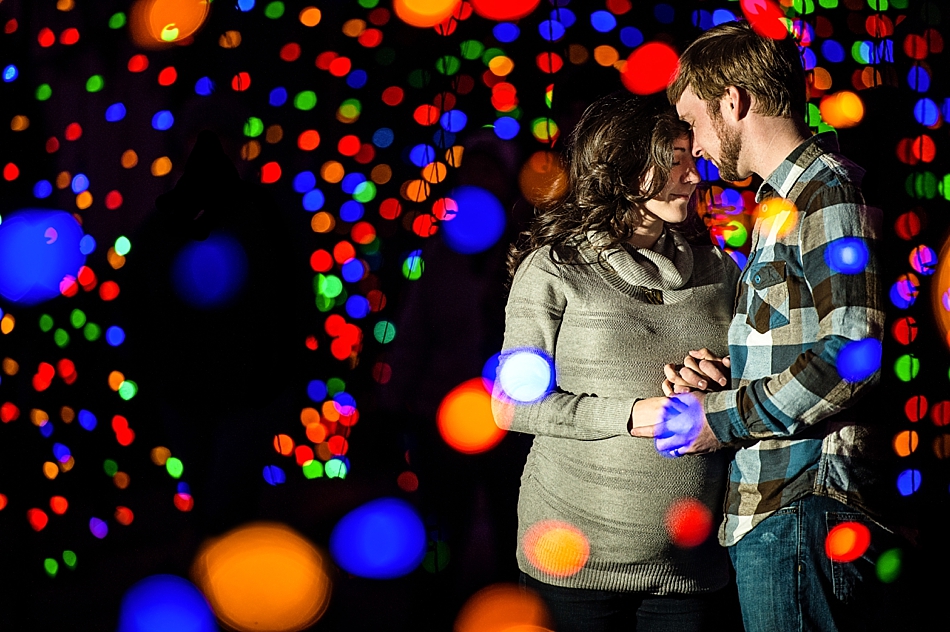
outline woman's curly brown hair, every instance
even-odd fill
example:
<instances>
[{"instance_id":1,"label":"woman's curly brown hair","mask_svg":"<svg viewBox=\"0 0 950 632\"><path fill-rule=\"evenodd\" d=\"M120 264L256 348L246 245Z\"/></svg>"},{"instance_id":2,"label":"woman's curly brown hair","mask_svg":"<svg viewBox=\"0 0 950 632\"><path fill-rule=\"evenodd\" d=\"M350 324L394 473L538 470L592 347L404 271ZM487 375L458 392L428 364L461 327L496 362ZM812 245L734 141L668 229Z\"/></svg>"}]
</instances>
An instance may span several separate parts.
<instances>
[{"instance_id":1,"label":"woman's curly brown hair","mask_svg":"<svg viewBox=\"0 0 950 632\"><path fill-rule=\"evenodd\" d=\"M612 248L631 239L643 216L643 203L660 193L667 182L674 162L673 142L690 132L688 126L677 118L676 112L663 95L638 96L625 92L616 92L596 101L587 108L571 134L563 159L568 180L565 195L542 209L535 209L535 217L528 230L522 233L509 251L508 268L512 276L523 259L536 249L551 245L551 259L557 263L574 264L580 261L574 242L591 230L604 231L611 237L604 249Z\"/></svg>"}]
</instances>

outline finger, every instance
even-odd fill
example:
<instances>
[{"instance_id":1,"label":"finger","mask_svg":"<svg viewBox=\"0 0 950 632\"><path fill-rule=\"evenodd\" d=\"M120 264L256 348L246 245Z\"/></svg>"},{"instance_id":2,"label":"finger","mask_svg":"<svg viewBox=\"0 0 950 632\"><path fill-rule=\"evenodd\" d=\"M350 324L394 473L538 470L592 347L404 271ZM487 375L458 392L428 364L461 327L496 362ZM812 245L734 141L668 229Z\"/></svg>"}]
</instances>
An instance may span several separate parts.
<instances>
[{"instance_id":1,"label":"finger","mask_svg":"<svg viewBox=\"0 0 950 632\"><path fill-rule=\"evenodd\" d=\"M663 368L664 373L665 377L669 380L675 379L678 375L679 365L671 364L666 364Z\"/></svg>"},{"instance_id":2,"label":"finger","mask_svg":"<svg viewBox=\"0 0 950 632\"><path fill-rule=\"evenodd\" d=\"M678 388L684 388L677 385L673 385L668 379L663 381L661 385L664 395L668 397L673 394L676 393Z\"/></svg>"},{"instance_id":3,"label":"finger","mask_svg":"<svg viewBox=\"0 0 950 632\"><path fill-rule=\"evenodd\" d=\"M672 435L668 437L657 437L655 440L655 446L658 452L662 454L667 454L676 449L679 453L683 453L685 448L683 438L677 435Z\"/></svg>"},{"instance_id":4,"label":"finger","mask_svg":"<svg viewBox=\"0 0 950 632\"><path fill-rule=\"evenodd\" d=\"M709 378L700 369L684 368L680 372L681 384L685 384L695 388L705 390L709 383Z\"/></svg>"},{"instance_id":5,"label":"finger","mask_svg":"<svg viewBox=\"0 0 950 632\"><path fill-rule=\"evenodd\" d=\"M667 399L663 408L664 418L667 419L678 415L684 412L688 409L688 405L675 397L671 397Z\"/></svg>"},{"instance_id":6,"label":"finger","mask_svg":"<svg viewBox=\"0 0 950 632\"><path fill-rule=\"evenodd\" d=\"M721 368L721 364L717 362L713 362L708 360L702 360L699 364L699 369L711 380L723 386L728 382L727 377Z\"/></svg>"},{"instance_id":7,"label":"finger","mask_svg":"<svg viewBox=\"0 0 950 632\"><path fill-rule=\"evenodd\" d=\"M707 348L701 348L703 349L689 351L689 356L701 360L714 360L718 361L723 359L713 353Z\"/></svg>"},{"instance_id":8,"label":"finger","mask_svg":"<svg viewBox=\"0 0 950 632\"><path fill-rule=\"evenodd\" d=\"M673 394L680 394L691 393L694 389L688 386L682 385L674 385L673 390ZM667 394L668 396L671 394Z\"/></svg>"},{"instance_id":9,"label":"finger","mask_svg":"<svg viewBox=\"0 0 950 632\"><path fill-rule=\"evenodd\" d=\"M731 360L730 356L727 356L722 359L722 363L727 367L731 368Z\"/></svg>"},{"instance_id":10,"label":"finger","mask_svg":"<svg viewBox=\"0 0 950 632\"><path fill-rule=\"evenodd\" d=\"M635 426L631 429L630 434L635 437L653 438L654 436L655 426L651 425L646 426Z\"/></svg>"}]
</instances>

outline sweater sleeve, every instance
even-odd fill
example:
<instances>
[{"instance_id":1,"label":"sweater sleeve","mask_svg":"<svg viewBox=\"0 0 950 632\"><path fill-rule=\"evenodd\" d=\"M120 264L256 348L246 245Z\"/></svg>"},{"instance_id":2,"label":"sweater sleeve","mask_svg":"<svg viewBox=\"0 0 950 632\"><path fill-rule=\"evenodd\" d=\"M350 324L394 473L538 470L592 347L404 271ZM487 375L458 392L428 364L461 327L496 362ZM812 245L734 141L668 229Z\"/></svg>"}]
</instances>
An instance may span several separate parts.
<instances>
[{"instance_id":1,"label":"sweater sleeve","mask_svg":"<svg viewBox=\"0 0 950 632\"><path fill-rule=\"evenodd\" d=\"M503 429L537 435L584 440L594 440L623 435L628 436L627 425L632 407L638 398L615 398L567 392L557 387L556 371L557 361L557 337L567 302L559 266L552 262L547 248L532 253L522 262L513 279L506 310L506 325L500 367L516 352L528 350L553 361L555 387L536 402L524 403L514 401L505 394L500 380L496 380L492 400L492 408L496 424Z\"/></svg>"}]
</instances>

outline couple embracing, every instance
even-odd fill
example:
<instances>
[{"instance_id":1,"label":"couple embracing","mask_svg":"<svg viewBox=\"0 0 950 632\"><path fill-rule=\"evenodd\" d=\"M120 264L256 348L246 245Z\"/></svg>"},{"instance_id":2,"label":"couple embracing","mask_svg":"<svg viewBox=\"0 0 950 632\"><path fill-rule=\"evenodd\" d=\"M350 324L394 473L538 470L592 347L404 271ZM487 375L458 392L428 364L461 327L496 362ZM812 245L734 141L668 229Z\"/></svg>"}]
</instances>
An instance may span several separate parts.
<instances>
[{"instance_id":1,"label":"couple embracing","mask_svg":"<svg viewBox=\"0 0 950 632\"><path fill-rule=\"evenodd\" d=\"M517 555L523 584L543 597L558 632L632 630L724 630L733 568L745 630L750 631L880 629L883 603L873 561L893 535L881 525L874 502L880 471L873 451L876 421L860 413L860 402L879 380L878 370L856 380L843 378L836 365L843 348L860 340L881 341L884 322L879 262L880 212L866 205L861 190L863 170L840 154L834 133L812 135L804 121L807 87L796 42L762 37L741 21L710 28L686 49L666 97L613 94L590 105L575 128L564 156L569 182L565 196L539 213L510 255L511 282L502 360L519 349L539 350L553 359L557 385L543 399L527 404L511 402L497 384L493 411L500 427L535 435L521 482ZM755 200L780 210L757 218L745 269L714 245L694 243L679 228L688 218L699 179L695 158L714 161L723 180L740 181L755 173L763 179ZM589 550L581 568L569 574L538 567L532 539L543 524L565 525L582 533ZM692 548L675 545L665 523L669 508L683 498L696 499L716 515L719 536ZM824 550L828 531L844 521L865 524L871 535L870 549L854 562L833 561ZM868 258L858 271L833 269L830 254L845 238Z\"/></svg>"}]
</instances>

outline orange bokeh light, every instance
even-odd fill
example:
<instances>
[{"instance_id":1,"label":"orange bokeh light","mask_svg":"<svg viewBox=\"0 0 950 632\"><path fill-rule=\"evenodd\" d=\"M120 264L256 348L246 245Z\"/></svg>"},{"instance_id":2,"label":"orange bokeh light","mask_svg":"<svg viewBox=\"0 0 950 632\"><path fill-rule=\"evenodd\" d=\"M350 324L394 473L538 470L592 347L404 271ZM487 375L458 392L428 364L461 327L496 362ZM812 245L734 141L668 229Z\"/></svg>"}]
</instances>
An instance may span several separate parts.
<instances>
[{"instance_id":1,"label":"orange bokeh light","mask_svg":"<svg viewBox=\"0 0 950 632\"><path fill-rule=\"evenodd\" d=\"M825 122L836 128L847 128L856 126L863 120L865 109L862 101L858 95L848 90L824 97L820 103L820 113Z\"/></svg>"},{"instance_id":2,"label":"orange bokeh light","mask_svg":"<svg viewBox=\"0 0 950 632\"><path fill-rule=\"evenodd\" d=\"M446 443L459 452L471 454L487 451L499 443L506 433L495 424L491 409L491 396L485 389L482 378L474 378L463 383L448 393L443 400L437 412L437 423L439 431Z\"/></svg>"},{"instance_id":3,"label":"orange bokeh light","mask_svg":"<svg viewBox=\"0 0 950 632\"><path fill-rule=\"evenodd\" d=\"M462 0L394 0L393 8L398 18L409 25L422 28L433 27L449 17L460 4Z\"/></svg>"},{"instance_id":4,"label":"orange bokeh light","mask_svg":"<svg viewBox=\"0 0 950 632\"><path fill-rule=\"evenodd\" d=\"M275 632L289 632L304 629L316 622L326 610L331 594L331 582L327 573L325 558L309 541L295 531L282 524L261 522L242 526L204 544L193 562L192 574L196 583L208 599L217 617L229 628L240 630L269 630Z\"/></svg>"},{"instance_id":5,"label":"orange bokeh light","mask_svg":"<svg viewBox=\"0 0 950 632\"><path fill-rule=\"evenodd\" d=\"M130 30L135 43L146 48L160 48L171 44L180 43L192 36L204 24L210 9L210 2L206 0L139 0L132 8L130 15Z\"/></svg>"},{"instance_id":6,"label":"orange bokeh light","mask_svg":"<svg viewBox=\"0 0 950 632\"><path fill-rule=\"evenodd\" d=\"M543 572L554 576L563 577L574 575L581 570L588 560L590 553L589 541L582 531L569 523L553 520L546 520L537 523L528 528L523 538L522 547L530 563Z\"/></svg>"},{"instance_id":7,"label":"orange bokeh light","mask_svg":"<svg viewBox=\"0 0 950 632\"><path fill-rule=\"evenodd\" d=\"M567 189L568 177L558 153L554 152L541 150L534 153L523 165L519 175L519 186L524 197L533 205L539 208L546 208L563 197Z\"/></svg>"},{"instance_id":8,"label":"orange bokeh light","mask_svg":"<svg viewBox=\"0 0 950 632\"><path fill-rule=\"evenodd\" d=\"M938 264L934 274L931 287L932 311L940 332L940 338L950 350L950 240L947 240L941 250L938 260Z\"/></svg>"},{"instance_id":9,"label":"orange bokeh light","mask_svg":"<svg viewBox=\"0 0 950 632\"><path fill-rule=\"evenodd\" d=\"M846 522L838 525L829 531L825 544L826 555L833 561L848 562L856 560L864 554L870 544L871 536L868 528L860 523L852 522Z\"/></svg>"},{"instance_id":10,"label":"orange bokeh light","mask_svg":"<svg viewBox=\"0 0 950 632\"><path fill-rule=\"evenodd\" d=\"M514 630L538 632L550 629L549 615L541 598L532 592L521 588L513 584L496 584L487 587L474 594L460 610L455 622L454 632L510 632Z\"/></svg>"}]
</instances>

